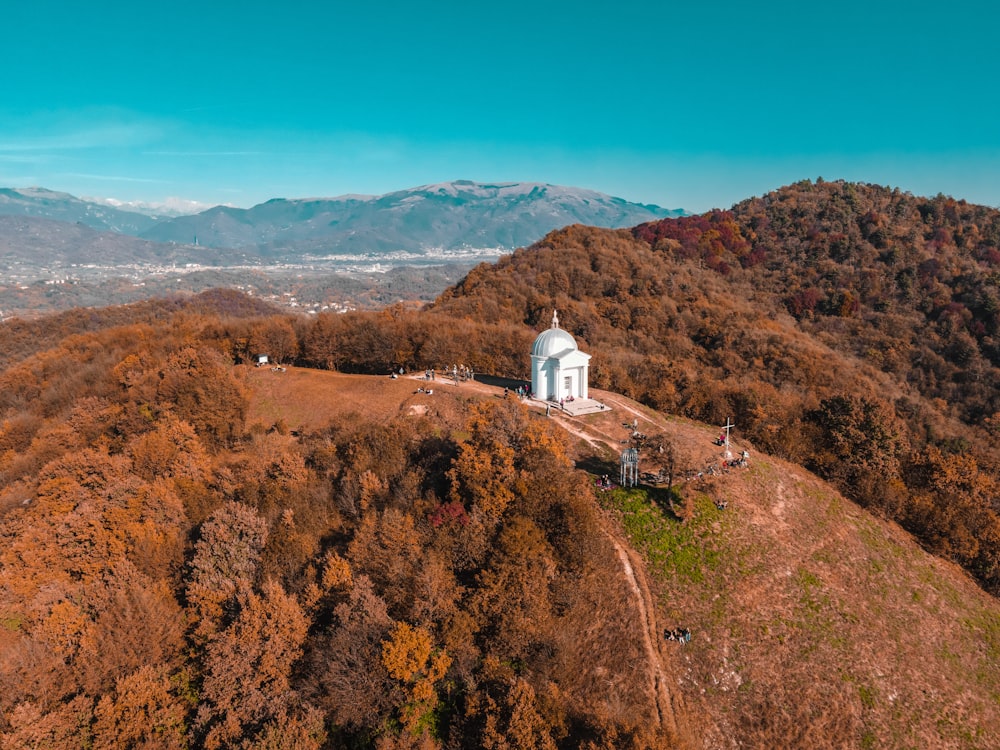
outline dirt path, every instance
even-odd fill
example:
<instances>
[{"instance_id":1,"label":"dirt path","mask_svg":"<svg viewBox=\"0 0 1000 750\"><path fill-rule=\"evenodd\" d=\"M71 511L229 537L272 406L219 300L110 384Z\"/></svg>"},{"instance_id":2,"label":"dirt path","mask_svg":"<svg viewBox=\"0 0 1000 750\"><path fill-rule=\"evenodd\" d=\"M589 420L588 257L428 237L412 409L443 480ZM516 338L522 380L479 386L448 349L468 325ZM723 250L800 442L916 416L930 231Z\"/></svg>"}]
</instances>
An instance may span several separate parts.
<instances>
[{"instance_id":1,"label":"dirt path","mask_svg":"<svg viewBox=\"0 0 1000 750\"><path fill-rule=\"evenodd\" d=\"M657 724L667 737L672 738L675 746L692 748L698 746L687 720L688 712L680 692L670 690L670 676L677 670L665 668L665 656L663 652L662 624L658 621L656 601L648 585L643 562L622 537L614 519L604 516L601 526L613 545L621 565L622 573L631 592L639 615L642 643L649 666L647 677L647 689L656 712ZM660 430L664 427L664 420L654 420L648 415L607 394L601 394L602 398L618 413L610 419L597 422L558 415L556 419L560 427L599 451L609 448L614 454L621 450L621 437L611 433L623 420L623 413L653 424Z\"/></svg>"},{"instance_id":2,"label":"dirt path","mask_svg":"<svg viewBox=\"0 0 1000 750\"><path fill-rule=\"evenodd\" d=\"M574 436L584 441L593 448L598 449L605 447L614 447L604 438L590 434L586 429L582 427L572 418L563 418L557 417L557 421L560 427Z\"/></svg>"},{"instance_id":3,"label":"dirt path","mask_svg":"<svg viewBox=\"0 0 1000 750\"><path fill-rule=\"evenodd\" d=\"M641 560L619 539L610 522L606 520L604 528L616 551L622 566L623 573L633 594L640 615L643 644L650 667L648 688L657 714L658 725L668 737L672 738L682 747L695 747L685 719L687 713L679 693L670 691L668 674L664 667L664 659L660 647L662 630L657 620L655 604L643 572Z\"/></svg>"}]
</instances>

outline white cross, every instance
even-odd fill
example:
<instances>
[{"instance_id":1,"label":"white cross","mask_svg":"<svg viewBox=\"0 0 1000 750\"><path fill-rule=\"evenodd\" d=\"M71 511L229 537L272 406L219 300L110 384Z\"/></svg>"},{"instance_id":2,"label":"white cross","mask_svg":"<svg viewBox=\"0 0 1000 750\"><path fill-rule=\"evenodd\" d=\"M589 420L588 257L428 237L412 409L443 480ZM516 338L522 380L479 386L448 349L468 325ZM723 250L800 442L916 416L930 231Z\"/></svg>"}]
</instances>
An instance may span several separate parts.
<instances>
[{"instance_id":1,"label":"white cross","mask_svg":"<svg viewBox=\"0 0 1000 750\"><path fill-rule=\"evenodd\" d=\"M731 419L727 415L727 423L722 428L725 432L725 458L731 458L730 443L730 431L736 424L731 423Z\"/></svg>"}]
</instances>

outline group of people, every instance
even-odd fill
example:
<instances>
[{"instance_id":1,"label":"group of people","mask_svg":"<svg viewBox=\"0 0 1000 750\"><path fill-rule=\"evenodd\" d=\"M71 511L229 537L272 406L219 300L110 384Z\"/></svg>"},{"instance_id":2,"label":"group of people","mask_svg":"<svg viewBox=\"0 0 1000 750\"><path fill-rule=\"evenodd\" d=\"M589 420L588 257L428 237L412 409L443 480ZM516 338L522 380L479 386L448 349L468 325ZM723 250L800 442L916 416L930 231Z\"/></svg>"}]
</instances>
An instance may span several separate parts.
<instances>
[{"instance_id":1,"label":"group of people","mask_svg":"<svg viewBox=\"0 0 1000 750\"><path fill-rule=\"evenodd\" d=\"M669 641L676 641L683 644L689 642L691 638L691 633L689 629L685 628L678 628L674 629L664 629L664 638Z\"/></svg>"},{"instance_id":2,"label":"group of people","mask_svg":"<svg viewBox=\"0 0 1000 750\"><path fill-rule=\"evenodd\" d=\"M443 371L447 377L451 377L454 381L456 385L460 382L473 380L475 376L474 370L470 367L463 365L452 365L451 368L444 367ZM432 381L436 380L437 369L433 368L425 369L424 379Z\"/></svg>"},{"instance_id":3,"label":"group of people","mask_svg":"<svg viewBox=\"0 0 1000 750\"><path fill-rule=\"evenodd\" d=\"M749 454L748 450L743 450L737 458L734 458L726 462L727 466L736 468L737 467L744 468L748 466Z\"/></svg>"},{"instance_id":4,"label":"group of people","mask_svg":"<svg viewBox=\"0 0 1000 750\"><path fill-rule=\"evenodd\" d=\"M518 398L522 401L529 397L529 392L527 386L520 385L513 389ZM509 391L509 387L504 387L503 392L503 398L506 399L508 395Z\"/></svg>"},{"instance_id":5,"label":"group of people","mask_svg":"<svg viewBox=\"0 0 1000 750\"><path fill-rule=\"evenodd\" d=\"M559 398L559 402L560 408L565 411L565 404L571 402L575 401L575 397L572 395L567 395L569 396Z\"/></svg>"},{"instance_id":6,"label":"group of people","mask_svg":"<svg viewBox=\"0 0 1000 750\"><path fill-rule=\"evenodd\" d=\"M474 379L475 374L472 368L464 365L453 365L450 371L456 385L460 382L466 382Z\"/></svg>"}]
</instances>

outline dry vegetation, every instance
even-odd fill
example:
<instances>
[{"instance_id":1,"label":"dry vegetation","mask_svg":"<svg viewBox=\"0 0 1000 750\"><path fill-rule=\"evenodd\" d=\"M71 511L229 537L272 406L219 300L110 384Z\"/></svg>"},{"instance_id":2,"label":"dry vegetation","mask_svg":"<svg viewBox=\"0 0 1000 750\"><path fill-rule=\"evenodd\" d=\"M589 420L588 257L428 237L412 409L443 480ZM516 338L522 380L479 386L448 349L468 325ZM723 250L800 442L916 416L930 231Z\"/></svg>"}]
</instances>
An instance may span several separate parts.
<instances>
[{"instance_id":1,"label":"dry vegetation","mask_svg":"<svg viewBox=\"0 0 1000 750\"><path fill-rule=\"evenodd\" d=\"M0 734L4 747L423 747L662 747L683 741L675 721L662 725L647 687L650 661L613 543L602 530L589 485L569 464L564 441L551 423L502 398L474 399L471 386L417 400L414 381L234 366L229 354L237 335L288 334L287 321L205 315L169 312L160 321L80 332L11 364L2 374L0 444L0 678L9 688L0 699Z\"/></svg>"},{"instance_id":2,"label":"dry vegetation","mask_svg":"<svg viewBox=\"0 0 1000 750\"><path fill-rule=\"evenodd\" d=\"M998 429L998 213L942 198L926 200L871 186L803 183L724 211L615 232L573 226L495 265L479 267L431 309L302 317L281 315L227 292L4 324L5 359L0 368L0 682L0 738L4 747L592 748L629 747L997 747L1000 617L994 597L1000 576L996 433ZM593 379L615 411L578 420L544 419L482 386L435 383L432 397L388 372L465 364L482 373L523 378L533 330L553 308L594 356ZM648 433L643 470L674 475L676 485L594 493L593 475L616 474L625 421L637 416ZM728 415L752 455L750 468L696 482L684 478L717 457L711 438ZM678 625L695 632L686 647L649 636ZM654 604L625 538L644 556L659 605ZM285 370L248 366L263 351Z\"/></svg>"},{"instance_id":3,"label":"dry vegetation","mask_svg":"<svg viewBox=\"0 0 1000 750\"><path fill-rule=\"evenodd\" d=\"M658 594L662 627L692 629L693 639L683 647L673 643L677 681L689 704L712 717L702 736L706 747L873 748L908 747L993 748L1000 742L1000 605L956 566L924 553L904 530L863 510L817 478L781 460L753 452L749 467L692 480L682 478L669 494L661 484L599 493L598 498L646 561ZM632 407L643 431L665 434L678 449L681 478L720 461L715 429L665 417L606 393L616 413L567 422L580 437L578 461L595 471L612 471L613 448L626 433L613 417ZM646 454L640 469L655 472L659 455ZM594 443L607 445L607 451L593 451Z\"/></svg>"}]
</instances>

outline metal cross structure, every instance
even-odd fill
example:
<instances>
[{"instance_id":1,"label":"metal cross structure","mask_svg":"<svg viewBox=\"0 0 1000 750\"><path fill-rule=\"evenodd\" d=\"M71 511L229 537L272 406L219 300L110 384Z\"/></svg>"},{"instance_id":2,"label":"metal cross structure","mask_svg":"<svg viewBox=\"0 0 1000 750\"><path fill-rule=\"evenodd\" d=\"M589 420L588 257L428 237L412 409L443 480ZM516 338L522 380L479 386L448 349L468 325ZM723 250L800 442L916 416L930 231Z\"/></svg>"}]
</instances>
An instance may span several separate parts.
<instances>
[{"instance_id":1,"label":"metal cross structure","mask_svg":"<svg viewBox=\"0 0 1000 750\"><path fill-rule=\"evenodd\" d=\"M624 487L633 487L637 485L639 459L638 452L635 448L627 448L621 455L621 461L620 484Z\"/></svg>"},{"instance_id":2,"label":"metal cross structure","mask_svg":"<svg viewBox=\"0 0 1000 750\"><path fill-rule=\"evenodd\" d=\"M731 423L731 419L727 416L727 423L723 427L725 438L724 440L725 450L724 456L727 460L732 458L730 447L730 431L736 424Z\"/></svg>"}]
</instances>

